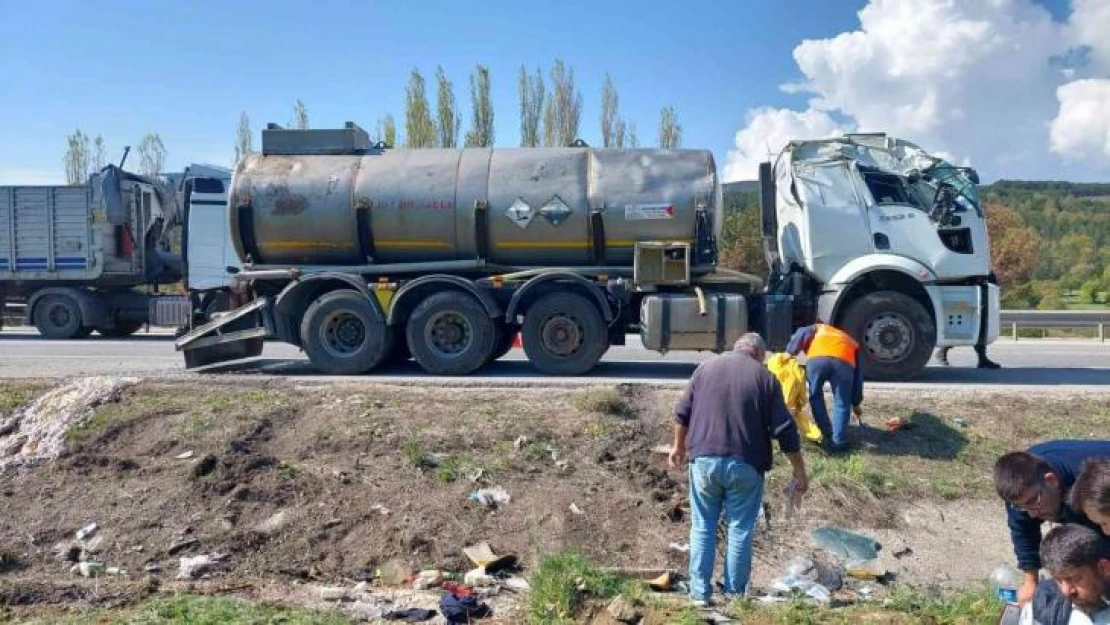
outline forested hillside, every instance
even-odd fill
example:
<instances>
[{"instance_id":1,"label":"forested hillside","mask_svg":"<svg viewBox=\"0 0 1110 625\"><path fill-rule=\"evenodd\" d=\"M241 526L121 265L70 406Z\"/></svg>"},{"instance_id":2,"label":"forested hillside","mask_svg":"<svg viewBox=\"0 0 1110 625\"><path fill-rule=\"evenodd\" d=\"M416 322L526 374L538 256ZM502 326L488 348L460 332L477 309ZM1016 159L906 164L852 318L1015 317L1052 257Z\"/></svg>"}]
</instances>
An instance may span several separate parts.
<instances>
[{"instance_id":1,"label":"forested hillside","mask_svg":"<svg viewBox=\"0 0 1110 625\"><path fill-rule=\"evenodd\" d=\"M1031 308L1052 309L1106 306L1110 291L1110 184L1020 181L1000 181L982 188L992 244L992 261L1003 289L1004 305L1008 308ZM725 196L726 215L722 230L721 261L724 266L763 276L767 270L761 251L759 235L758 194L748 186L730 186Z\"/></svg>"}]
</instances>

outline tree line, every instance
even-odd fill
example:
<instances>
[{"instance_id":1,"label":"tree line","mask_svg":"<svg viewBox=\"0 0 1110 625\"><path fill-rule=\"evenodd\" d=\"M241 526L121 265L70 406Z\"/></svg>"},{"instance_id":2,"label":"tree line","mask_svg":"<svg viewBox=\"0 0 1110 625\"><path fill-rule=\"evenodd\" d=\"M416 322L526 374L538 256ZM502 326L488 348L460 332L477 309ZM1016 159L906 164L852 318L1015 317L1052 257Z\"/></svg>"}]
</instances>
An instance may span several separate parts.
<instances>
[{"instance_id":1,"label":"tree line","mask_svg":"<svg viewBox=\"0 0 1110 625\"><path fill-rule=\"evenodd\" d=\"M76 129L73 133L68 135L66 141L66 149L63 157L66 185L83 185L91 174L98 172L108 164L108 146L102 135L98 134L92 139L80 129ZM166 155L166 148L160 135L156 133L147 133L136 147L136 156L139 163L138 172L144 175L154 177L163 173Z\"/></svg>"},{"instance_id":2,"label":"tree line","mask_svg":"<svg viewBox=\"0 0 1110 625\"><path fill-rule=\"evenodd\" d=\"M418 68L411 71L405 91L403 123L400 128L391 112L378 116L373 133L373 140L392 147L420 148L491 147L496 144L494 124L495 113L491 97L491 74L487 66L480 64L470 73L468 81L470 108L466 132L462 132L464 114L459 108L454 84L441 66L436 68L434 106L428 81ZM532 71L522 65L516 75L520 134L519 145L523 147L551 147L572 145L581 136L584 98L576 83L574 69L557 59L546 75L539 66ZM621 116L619 93L610 75L606 74L601 88L599 122L602 147L640 147L636 122ZM662 148L681 148L683 130L673 106L664 106L660 112L657 145ZM240 115L235 148L235 161L254 151L250 118L244 110ZM308 118L302 102L298 100L292 128L308 128Z\"/></svg>"}]
</instances>

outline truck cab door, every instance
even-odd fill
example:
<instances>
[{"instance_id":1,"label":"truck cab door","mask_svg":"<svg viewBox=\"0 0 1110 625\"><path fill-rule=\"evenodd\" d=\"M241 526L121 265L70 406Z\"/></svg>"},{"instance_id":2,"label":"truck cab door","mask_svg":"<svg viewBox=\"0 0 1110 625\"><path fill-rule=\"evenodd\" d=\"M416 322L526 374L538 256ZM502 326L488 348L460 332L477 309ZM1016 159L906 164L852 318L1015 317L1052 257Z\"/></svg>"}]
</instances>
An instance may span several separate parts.
<instances>
[{"instance_id":1,"label":"truck cab door","mask_svg":"<svg viewBox=\"0 0 1110 625\"><path fill-rule=\"evenodd\" d=\"M225 267L240 265L232 244L227 205L227 181L216 178L197 178L187 182L185 199L187 212L185 242L189 290L198 291L211 290L230 286L231 278Z\"/></svg>"},{"instance_id":2,"label":"truck cab door","mask_svg":"<svg viewBox=\"0 0 1110 625\"><path fill-rule=\"evenodd\" d=\"M811 271L819 280L827 281L842 267L853 259L872 252L871 233L866 214L866 207L859 194L854 173L849 163L842 161L831 161L826 163L808 164L798 167L795 173L795 187L804 208L800 235L804 255Z\"/></svg>"}]
</instances>

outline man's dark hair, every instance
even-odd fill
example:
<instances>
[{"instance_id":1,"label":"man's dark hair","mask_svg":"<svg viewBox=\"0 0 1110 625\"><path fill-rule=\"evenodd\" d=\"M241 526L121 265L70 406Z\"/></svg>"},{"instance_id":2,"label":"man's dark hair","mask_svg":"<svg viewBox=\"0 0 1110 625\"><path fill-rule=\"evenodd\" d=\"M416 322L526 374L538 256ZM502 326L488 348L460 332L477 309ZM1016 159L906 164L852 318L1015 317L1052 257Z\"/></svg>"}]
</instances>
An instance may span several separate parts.
<instances>
[{"instance_id":1,"label":"man's dark hair","mask_svg":"<svg viewBox=\"0 0 1110 625\"><path fill-rule=\"evenodd\" d=\"M1101 514L1110 516L1110 459L1091 459L1083 462L1078 476L1070 491L1068 505L1074 510L1082 512L1085 506L1090 505Z\"/></svg>"},{"instance_id":2,"label":"man's dark hair","mask_svg":"<svg viewBox=\"0 0 1110 625\"><path fill-rule=\"evenodd\" d=\"M1040 556L1045 569L1055 573L1063 570L1094 566L1101 560L1110 560L1110 540L1097 531L1082 525L1068 524L1053 529L1043 540L1040 550Z\"/></svg>"},{"instance_id":3,"label":"man's dark hair","mask_svg":"<svg viewBox=\"0 0 1110 625\"><path fill-rule=\"evenodd\" d=\"M994 481L997 492L1001 498L1008 502L1012 502L1018 498L1023 490L1042 484L1044 474L1054 471L1049 464L1039 457L1024 451L1006 453L996 461L993 472Z\"/></svg>"}]
</instances>

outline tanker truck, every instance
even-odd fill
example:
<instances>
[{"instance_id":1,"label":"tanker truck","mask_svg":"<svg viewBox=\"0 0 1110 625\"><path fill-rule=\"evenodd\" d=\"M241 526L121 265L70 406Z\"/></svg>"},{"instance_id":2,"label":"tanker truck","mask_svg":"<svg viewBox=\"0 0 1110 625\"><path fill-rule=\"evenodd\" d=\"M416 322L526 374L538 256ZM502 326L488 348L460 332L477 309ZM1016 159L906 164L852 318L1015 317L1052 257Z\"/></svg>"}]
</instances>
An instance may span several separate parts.
<instances>
[{"instance_id":1,"label":"tanker truck","mask_svg":"<svg viewBox=\"0 0 1110 625\"><path fill-rule=\"evenodd\" d=\"M300 346L316 369L329 374L361 374L410 357L431 375L467 375L507 353L518 334L529 363L545 375L585 375L609 349L634 333L648 350L726 351L741 334L754 329L780 350L794 329L820 318L850 328L866 348L863 360L869 378L902 379L920 372L935 344L973 344L981 331L997 336L996 286L979 286L989 273L986 232L971 170L956 168L908 143L881 135L855 135L824 142L796 142L760 170L763 237L770 270L768 280L718 266L718 245L722 222L722 187L711 151L668 149L593 149L580 143L564 148L395 149L371 142L362 129L349 121L341 130L290 130L271 123L262 131L262 151L237 163L228 198L227 221L241 266L234 269L233 310L195 328L175 342L189 369L259 355L267 338Z\"/></svg>"}]
</instances>

